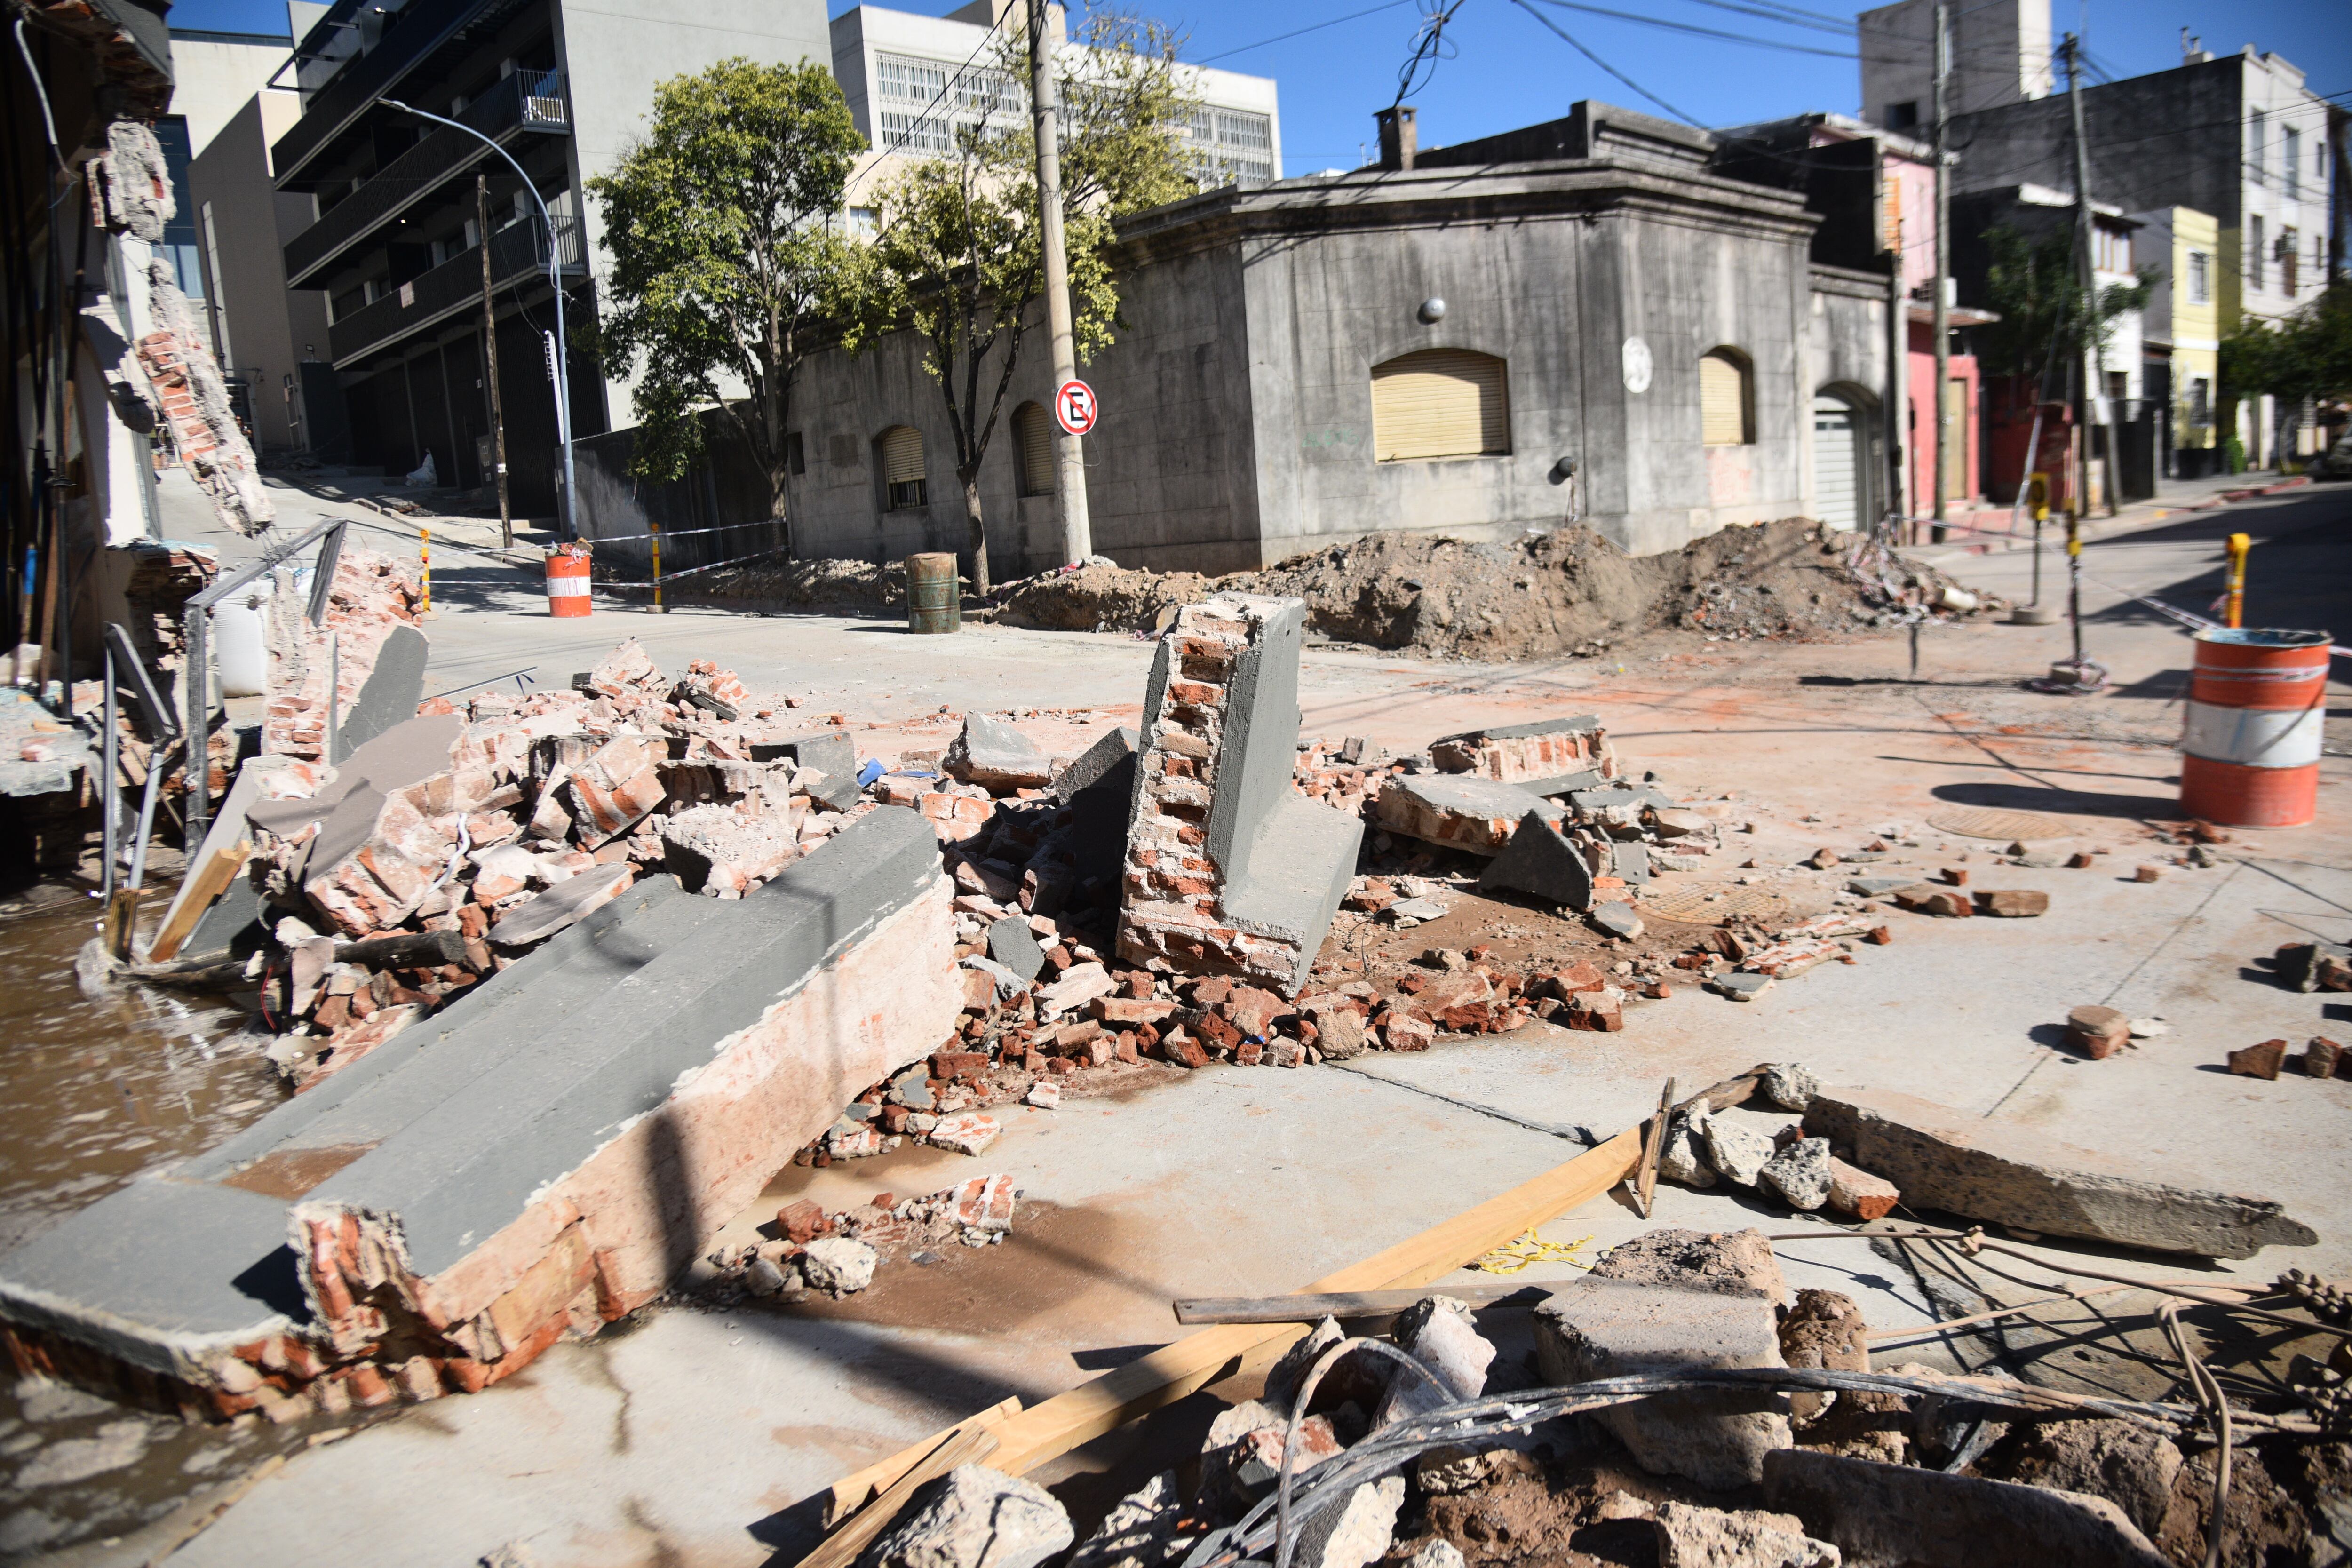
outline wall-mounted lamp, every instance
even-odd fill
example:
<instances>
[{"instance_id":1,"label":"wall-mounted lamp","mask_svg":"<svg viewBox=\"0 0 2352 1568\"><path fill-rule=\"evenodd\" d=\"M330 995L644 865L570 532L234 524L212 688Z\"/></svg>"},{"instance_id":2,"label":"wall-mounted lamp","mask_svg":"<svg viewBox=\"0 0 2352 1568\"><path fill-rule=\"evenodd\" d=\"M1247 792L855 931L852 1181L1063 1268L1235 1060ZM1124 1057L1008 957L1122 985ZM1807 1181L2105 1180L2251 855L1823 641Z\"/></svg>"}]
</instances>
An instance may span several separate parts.
<instances>
[{"instance_id":1,"label":"wall-mounted lamp","mask_svg":"<svg viewBox=\"0 0 2352 1568\"><path fill-rule=\"evenodd\" d=\"M1443 320L1447 311L1447 304L1444 298L1433 296L1424 300L1418 308L1418 319L1424 324L1434 324Z\"/></svg>"}]
</instances>

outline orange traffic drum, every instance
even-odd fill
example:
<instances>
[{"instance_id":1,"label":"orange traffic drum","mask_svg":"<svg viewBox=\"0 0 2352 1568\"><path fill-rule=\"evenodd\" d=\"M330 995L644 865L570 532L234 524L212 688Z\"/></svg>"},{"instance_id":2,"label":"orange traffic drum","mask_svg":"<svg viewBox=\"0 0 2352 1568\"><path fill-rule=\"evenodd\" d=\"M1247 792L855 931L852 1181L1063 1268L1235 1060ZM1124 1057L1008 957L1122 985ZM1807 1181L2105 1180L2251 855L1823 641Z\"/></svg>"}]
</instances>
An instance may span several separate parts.
<instances>
[{"instance_id":1,"label":"orange traffic drum","mask_svg":"<svg viewBox=\"0 0 2352 1568\"><path fill-rule=\"evenodd\" d=\"M2315 818L2331 641L2327 632L2216 627L2198 632L2182 748L2180 806L2185 815L2220 825L2249 826L2299 826Z\"/></svg>"}]
</instances>

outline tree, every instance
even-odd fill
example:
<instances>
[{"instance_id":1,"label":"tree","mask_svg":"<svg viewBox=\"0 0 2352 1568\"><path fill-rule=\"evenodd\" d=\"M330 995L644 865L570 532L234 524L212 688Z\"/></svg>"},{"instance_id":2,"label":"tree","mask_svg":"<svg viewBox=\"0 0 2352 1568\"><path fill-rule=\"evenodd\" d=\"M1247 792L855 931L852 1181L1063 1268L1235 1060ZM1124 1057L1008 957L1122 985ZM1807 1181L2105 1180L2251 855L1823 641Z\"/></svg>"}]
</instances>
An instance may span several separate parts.
<instances>
[{"instance_id":1,"label":"tree","mask_svg":"<svg viewBox=\"0 0 2352 1568\"><path fill-rule=\"evenodd\" d=\"M703 459L708 410L737 430L769 479L772 517L786 521L792 386L804 357L831 340L861 283L867 258L839 224L844 193L856 157L865 147L833 75L822 64L763 65L738 57L657 86L650 133L626 153L613 174L587 182L606 217L603 244L613 262L600 344L608 363L622 375L644 367L633 395L640 420L631 471L652 479L679 479Z\"/></svg>"},{"instance_id":2,"label":"tree","mask_svg":"<svg viewBox=\"0 0 2352 1568\"><path fill-rule=\"evenodd\" d=\"M1043 270L1025 41L1017 32L1003 43L989 65L949 84L940 116L958 115L952 153L916 164L879 190L875 285L847 341L856 349L901 326L914 331L924 342L923 368L941 391L966 513L975 592L990 592L986 523L978 479L1027 338L1042 326ZM1118 300L1110 265L1116 217L1191 195L1198 188L1195 163L1181 145L1196 100L1175 54L1179 40L1164 27L1113 12L1087 16L1059 58L1065 226L1077 354L1082 363L1111 341Z\"/></svg>"},{"instance_id":3,"label":"tree","mask_svg":"<svg viewBox=\"0 0 2352 1568\"><path fill-rule=\"evenodd\" d=\"M2077 236L2064 229L2033 240L2012 227L1999 226L1982 235L1990 255L1986 276L1987 304L2001 320L1978 330L1979 354L1985 369L1993 374L2044 376L2052 365L2067 363L2108 342L2116 317L2144 308L2161 272L2153 267L2139 268L2133 284L2109 284L2092 298L2082 285Z\"/></svg>"}]
</instances>

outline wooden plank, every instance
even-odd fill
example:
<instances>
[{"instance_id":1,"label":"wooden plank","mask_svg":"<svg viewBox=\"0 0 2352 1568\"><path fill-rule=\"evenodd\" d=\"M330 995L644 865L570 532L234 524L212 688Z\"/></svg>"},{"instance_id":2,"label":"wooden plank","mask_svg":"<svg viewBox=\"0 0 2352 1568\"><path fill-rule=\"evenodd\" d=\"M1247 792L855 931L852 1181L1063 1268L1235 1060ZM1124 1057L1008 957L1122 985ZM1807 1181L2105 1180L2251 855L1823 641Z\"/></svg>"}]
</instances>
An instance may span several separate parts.
<instances>
[{"instance_id":1,"label":"wooden plank","mask_svg":"<svg viewBox=\"0 0 2352 1568\"><path fill-rule=\"evenodd\" d=\"M1022 1409L1019 1396L1010 1396L998 1405L973 1415L840 1480L831 1489L824 1512L823 1526L829 1531L890 1487L943 1443L970 1428L988 1426Z\"/></svg>"},{"instance_id":2,"label":"wooden plank","mask_svg":"<svg viewBox=\"0 0 2352 1568\"><path fill-rule=\"evenodd\" d=\"M253 850L250 842L242 842L219 848L194 874L184 895L177 900L174 913L149 945L144 961L150 964L168 962L177 954L203 915L226 890Z\"/></svg>"},{"instance_id":3,"label":"wooden plank","mask_svg":"<svg viewBox=\"0 0 2352 1568\"><path fill-rule=\"evenodd\" d=\"M1307 1332L1304 1325L1232 1324L1211 1328L1183 1338L1009 1418L992 1428L1003 1443L993 1468L1017 1475L1223 1378L1254 1351L1277 1349ZM1638 1126L1538 1177L1307 1287L1307 1291L1328 1293L1425 1285L1553 1217L1607 1191L1632 1172L1642 1148Z\"/></svg>"},{"instance_id":4,"label":"wooden plank","mask_svg":"<svg viewBox=\"0 0 2352 1568\"><path fill-rule=\"evenodd\" d=\"M1664 1145L1672 1114L1676 1079L1670 1077L1665 1082L1657 1111L1649 1125L1644 1140L1636 1183L1639 1213L1645 1221L1653 1217L1654 1186Z\"/></svg>"},{"instance_id":5,"label":"wooden plank","mask_svg":"<svg viewBox=\"0 0 2352 1568\"><path fill-rule=\"evenodd\" d=\"M1172 1304L1177 1321L1188 1324L1245 1323L1316 1323L1327 1317L1344 1320L1398 1314L1431 1294L1433 1289L1471 1306L1493 1307L1524 1296L1521 1305L1533 1306L1549 1293L1544 1284L1513 1279L1507 1281L1451 1283L1440 1288L1425 1287L1338 1293L1304 1293L1262 1298L1213 1298L1179 1300Z\"/></svg>"},{"instance_id":6,"label":"wooden plank","mask_svg":"<svg viewBox=\"0 0 2352 1568\"><path fill-rule=\"evenodd\" d=\"M988 1458L998 1447L998 1438L986 1427L970 1426L949 1436L902 1475L868 1505L800 1562L799 1568L850 1568L867 1545L879 1536L918 1489L960 1466Z\"/></svg>"}]
</instances>

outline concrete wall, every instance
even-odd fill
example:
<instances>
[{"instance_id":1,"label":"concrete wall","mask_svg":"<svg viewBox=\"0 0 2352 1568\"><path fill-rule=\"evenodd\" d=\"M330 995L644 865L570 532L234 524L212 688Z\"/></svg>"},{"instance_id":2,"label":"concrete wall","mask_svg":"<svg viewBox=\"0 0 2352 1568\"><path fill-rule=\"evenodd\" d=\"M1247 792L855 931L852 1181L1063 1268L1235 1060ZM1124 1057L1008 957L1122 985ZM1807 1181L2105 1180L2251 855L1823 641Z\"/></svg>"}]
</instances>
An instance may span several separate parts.
<instances>
[{"instance_id":1,"label":"concrete wall","mask_svg":"<svg viewBox=\"0 0 2352 1568\"><path fill-rule=\"evenodd\" d=\"M1816 266L1811 269L1805 348L1810 409L1811 398L1835 397L1854 409L1859 437L1857 458L1862 478L1859 515L1869 520L1884 510L1887 504L1884 403L1887 385L1887 279L1871 273ZM1808 437L1803 450L1805 513L1814 515L1816 454L1809 416L1805 422Z\"/></svg>"},{"instance_id":2,"label":"concrete wall","mask_svg":"<svg viewBox=\"0 0 2352 1568\"><path fill-rule=\"evenodd\" d=\"M1958 114L2042 97L2053 91L2051 0L1978 0L1949 6L1947 23L1951 76L1948 89L1950 111ZM1909 103L1920 127L1933 122L1934 0L1902 0L1897 4L1861 13L1855 21L1860 59L1861 116L1902 130L1889 115L1890 106Z\"/></svg>"},{"instance_id":3,"label":"concrete wall","mask_svg":"<svg viewBox=\"0 0 2352 1568\"><path fill-rule=\"evenodd\" d=\"M251 375L253 436L262 448L304 447L312 444L301 415L302 362L328 357L325 294L286 288L282 240L313 221L313 197L276 192L269 172L268 149L300 116L299 100L291 92L270 90L254 94L222 125L190 164L190 183L202 243L206 241L225 368ZM291 375L296 392L290 407L284 390Z\"/></svg>"},{"instance_id":4,"label":"concrete wall","mask_svg":"<svg viewBox=\"0 0 2352 1568\"><path fill-rule=\"evenodd\" d=\"M611 171L649 127L656 86L671 77L697 73L725 58L741 55L764 63L831 62L831 49L823 0L698 0L688 14L664 0L598 0L592 5L556 0L552 9L557 54L566 76L575 130L567 141L573 200L583 211L583 230L592 273L601 273L608 264L601 245L604 223L598 204L584 200L584 180ZM608 385L609 418L615 427L636 423L626 384Z\"/></svg>"}]
</instances>

